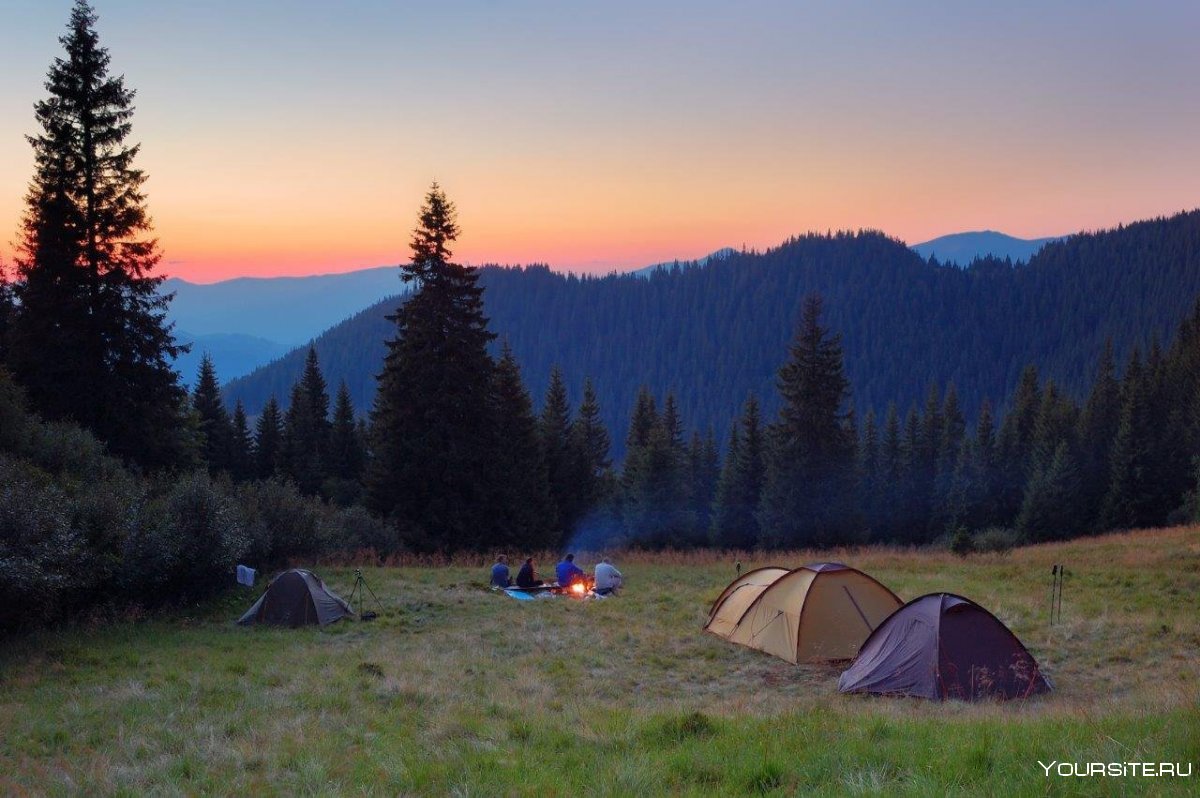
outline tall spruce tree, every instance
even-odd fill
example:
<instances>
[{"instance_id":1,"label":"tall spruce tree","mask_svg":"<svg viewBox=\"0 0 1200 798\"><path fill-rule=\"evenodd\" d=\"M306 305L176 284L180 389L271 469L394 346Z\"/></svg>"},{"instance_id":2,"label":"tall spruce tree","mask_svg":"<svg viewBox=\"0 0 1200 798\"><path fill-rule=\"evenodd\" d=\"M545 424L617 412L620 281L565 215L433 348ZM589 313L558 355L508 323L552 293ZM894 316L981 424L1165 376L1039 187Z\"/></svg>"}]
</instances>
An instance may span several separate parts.
<instances>
[{"instance_id":1,"label":"tall spruce tree","mask_svg":"<svg viewBox=\"0 0 1200 798\"><path fill-rule=\"evenodd\" d=\"M1053 453L1046 462L1037 464L1026 489L1021 510L1016 522L1017 530L1030 542L1041 542L1072 537L1082 532L1084 516L1079 512L1079 482L1069 443L1062 439L1056 446Z\"/></svg>"},{"instance_id":2,"label":"tall spruce tree","mask_svg":"<svg viewBox=\"0 0 1200 798\"><path fill-rule=\"evenodd\" d=\"M236 402L231 424L231 435L229 455L229 470L234 480L240 482L252 479L255 472L253 441L243 403L240 399Z\"/></svg>"},{"instance_id":3,"label":"tall spruce tree","mask_svg":"<svg viewBox=\"0 0 1200 798\"><path fill-rule=\"evenodd\" d=\"M998 522L1006 524L1013 523L1022 503L1025 487L1033 466L1033 450L1035 426L1042 399L1038 372L1035 366L1029 365L1023 371L1013 398L1011 408L1001 425L997 443L998 481L996 501L997 505Z\"/></svg>"},{"instance_id":4,"label":"tall spruce tree","mask_svg":"<svg viewBox=\"0 0 1200 798\"><path fill-rule=\"evenodd\" d=\"M356 418L347 383L343 379L339 386L328 436L327 456L325 460L326 472L323 490L325 496L339 505L349 506L361 497L361 478L365 460L365 447Z\"/></svg>"},{"instance_id":5,"label":"tall spruce tree","mask_svg":"<svg viewBox=\"0 0 1200 798\"><path fill-rule=\"evenodd\" d=\"M848 433L846 406L850 387L845 376L840 336L834 335L821 325L822 301L814 296L805 301L802 322L790 351L789 361L780 369L777 383L783 403L778 421L770 428L771 441L759 518L763 538L769 545L794 547L844 542L855 525L853 511L854 466L856 443Z\"/></svg>"},{"instance_id":6,"label":"tall spruce tree","mask_svg":"<svg viewBox=\"0 0 1200 798\"><path fill-rule=\"evenodd\" d=\"M374 513L390 518L407 545L427 549L480 548L488 545L496 529L488 497L494 495L495 428L489 408L494 364L486 348L495 335L488 331L476 269L452 263L450 246L459 233L454 206L435 182L426 196L411 243L412 260L401 267L401 278L416 289L389 319L396 324L396 338L390 339L371 416L371 458L366 479L366 503Z\"/></svg>"},{"instance_id":7,"label":"tall spruce tree","mask_svg":"<svg viewBox=\"0 0 1200 798\"><path fill-rule=\"evenodd\" d=\"M336 397L329 435L328 473L331 477L341 480L356 481L360 478L365 461L365 454L349 390L345 380L341 380Z\"/></svg>"},{"instance_id":8,"label":"tall spruce tree","mask_svg":"<svg viewBox=\"0 0 1200 798\"><path fill-rule=\"evenodd\" d=\"M303 375L293 388L289 406L285 416L283 453L286 471L303 493L314 495L320 491L326 475L329 443L329 399L325 380L321 372L315 348L310 346Z\"/></svg>"},{"instance_id":9,"label":"tall spruce tree","mask_svg":"<svg viewBox=\"0 0 1200 798\"><path fill-rule=\"evenodd\" d=\"M720 460L714 433L710 428L705 436L701 437L698 431L694 432L688 449L689 495L692 513L695 519L696 526L690 541L693 545L701 545L706 541L712 522L716 488L720 473Z\"/></svg>"},{"instance_id":10,"label":"tall spruce tree","mask_svg":"<svg viewBox=\"0 0 1200 798\"><path fill-rule=\"evenodd\" d=\"M885 417L883 439L881 444L880 465L881 484L878 493L881 508L885 508L887 512L881 512L876 523L877 532L874 537L885 539L894 539L901 527L900 521L903 493L904 455L898 411L895 403L889 403Z\"/></svg>"},{"instance_id":11,"label":"tall spruce tree","mask_svg":"<svg viewBox=\"0 0 1200 798\"><path fill-rule=\"evenodd\" d=\"M1153 452L1154 420L1151 414L1151 379L1142 363L1140 353L1135 349L1126 368L1121 384L1122 402L1121 417L1111 453L1110 480L1101 516L1102 529L1129 529L1150 525L1162 508L1155 505L1155 487L1152 483L1154 473Z\"/></svg>"},{"instance_id":12,"label":"tall spruce tree","mask_svg":"<svg viewBox=\"0 0 1200 798\"><path fill-rule=\"evenodd\" d=\"M874 410L870 409L865 416L863 432L858 451L858 505L870 538L878 534L878 523L883 512L879 494L881 480L880 473L881 454L878 424Z\"/></svg>"},{"instance_id":13,"label":"tall spruce tree","mask_svg":"<svg viewBox=\"0 0 1200 798\"><path fill-rule=\"evenodd\" d=\"M1112 342L1110 338L1106 343L1098 365L1097 375L1079 418L1076 436L1079 443L1080 457L1079 474L1080 505L1077 511L1083 515L1090 526L1097 526L1111 477L1111 448L1120 423L1121 411L1120 384L1117 379Z\"/></svg>"},{"instance_id":14,"label":"tall spruce tree","mask_svg":"<svg viewBox=\"0 0 1200 798\"><path fill-rule=\"evenodd\" d=\"M134 165L140 146L129 144L134 95L121 78L109 75L110 57L95 33L96 15L87 0L76 0L62 44L67 52L51 65L46 86L50 96L34 106L40 132L28 138L34 150L35 172L27 194L14 289L19 301L10 336L9 364L39 414L48 419L71 419L92 431L116 454L151 469L178 466L190 456L185 412L187 395L170 363L183 350L176 345L165 317L170 297L157 293L163 277L153 275L160 258L142 190L147 176Z\"/></svg>"},{"instance_id":15,"label":"tall spruce tree","mask_svg":"<svg viewBox=\"0 0 1200 798\"><path fill-rule=\"evenodd\" d=\"M583 398L571 429L571 444L574 454L577 474L575 480L584 509L589 511L609 497L613 488L612 481L609 434L603 423L597 395L592 380L586 379L584 387Z\"/></svg>"},{"instance_id":16,"label":"tall spruce tree","mask_svg":"<svg viewBox=\"0 0 1200 798\"><path fill-rule=\"evenodd\" d=\"M204 460L212 473L231 470L231 458L233 442L233 428L221 397L219 384L211 357L206 352L202 358L192 399L193 406L199 418L199 425L202 438L202 448Z\"/></svg>"},{"instance_id":17,"label":"tall spruce tree","mask_svg":"<svg viewBox=\"0 0 1200 798\"><path fill-rule=\"evenodd\" d=\"M554 367L551 372L549 384L539 419L538 428L542 449L542 456L556 523L562 538L569 536L577 519L580 508L576 466L571 441L571 411L566 387L560 368Z\"/></svg>"},{"instance_id":18,"label":"tall spruce tree","mask_svg":"<svg viewBox=\"0 0 1200 798\"><path fill-rule=\"evenodd\" d=\"M261 479L269 479L279 474L282 469L284 432L282 415L276 398L272 395L265 406L256 423L254 449L256 475Z\"/></svg>"},{"instance_id":19,"label":"tall spruce tree","mask_svg":"<svg viewBox=\"0 0 1200 798\"><path fill-rule=\"evenodd\" d=\"M710 536L714 543L725 548L753 549L759 542L760 531L757 514L760 503L765 475L765 452L764 437L758 400L754 394L750 394L744 404L741 416L732 427L724 467L718 482Z\"/></svg>"},{"instance_id":20,"label":"tall spruce tree","mask_svg":"<svg viewBox=\"0 0 1200 798\"><path fill-rule=\"evenodd\" d=\"M624 476L625 488L624 514L627 534L633 544L655 548L688 546L692 543L696 524L688 499L687 461L664 412L651 431L647 443L627 456Z\"/></svg>"},{"instance_id":21,"label":"tall spruce tree","mask_svg":"<svg viewBox=\"0 0 1200 798\"><path fill-rule=\"evenodd\" d=\"M496 467L496 497L494 505L496 533L490 543L497 547L518 547L524 550L537 550L559 546L563 539L557 525L537 419L534 415L531 398L523 383L519 367L506 342L497 365L494 383L494 397L498 439Z\"/></svg>"}]
</instances>

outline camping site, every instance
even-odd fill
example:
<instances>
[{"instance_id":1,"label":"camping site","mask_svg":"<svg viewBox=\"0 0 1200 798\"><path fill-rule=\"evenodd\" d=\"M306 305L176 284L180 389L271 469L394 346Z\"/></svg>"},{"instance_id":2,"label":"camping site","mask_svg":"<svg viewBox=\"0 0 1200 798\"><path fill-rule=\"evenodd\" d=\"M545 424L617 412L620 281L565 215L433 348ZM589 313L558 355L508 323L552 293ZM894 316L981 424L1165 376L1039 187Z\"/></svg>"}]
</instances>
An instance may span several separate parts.
<instances>
[{"instance_id":1,"label":"camping site","mask_svg":"<svg viewBox=\"0 0 1200 798\"><path fill-rule=\"evenodd\" d=\"M606 601L511 601L487 589L486 559L363 570L383 609L378 619L292 629L233 625L257 593L249 589L165 617L41 633L5 648L0 668L0 791L110 794L239 792L497 795L800 794L942 795L1129 794L1125 780L1047 776L1040 763L1196 762L1200 749L1200 612L1200 528L1179 528L1122 534L963 558L947 553L881 548L821 552L870 571L905 599L949 589L982 602L1021 637L1053 681L1055 691L1023 701L945 702L838 693L839 664L796 665L702 632L709 606L735 573L732 558L711 552L628 554L618 562L627 579L622 595ZM1060 621L1050 622L1051 567L1067 563ZM321 572L331 588L347 596L355 579L351 568L325 568ZM1193 794L1188 779L1157 778L1146 791L1156 794ZM773 552L770 563L798 564L816 559L814 552Z\"/></svg>"}]
</instances>

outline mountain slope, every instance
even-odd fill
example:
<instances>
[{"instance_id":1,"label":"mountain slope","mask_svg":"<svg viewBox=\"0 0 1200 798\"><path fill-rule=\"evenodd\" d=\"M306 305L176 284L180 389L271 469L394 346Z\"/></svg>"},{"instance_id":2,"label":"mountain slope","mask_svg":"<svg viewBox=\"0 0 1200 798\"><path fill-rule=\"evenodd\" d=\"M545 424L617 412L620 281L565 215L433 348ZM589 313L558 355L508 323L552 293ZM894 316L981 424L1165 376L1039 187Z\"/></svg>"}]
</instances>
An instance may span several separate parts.
<instances>
[{"instance_id":1,"label":"mountain slope","mask_svg":"<svg viewBox=\"0 0 1200 798\"><path fill-rule=\"evenodd\" d=\"M1061 240L1056 237L1033 239L1021 239L998 232L989 230L946 235L911 247L925 259L932 257L944 264L954 263L961 266L968 265L977 258L992 257L996 259L1027 262L1048 243Z\"/></svg>"},{"instance_id":2,"label":"mountain slope","mask_svg":"<svg viewBox=\"0 0 1200 798\"><path fill-rule=\"evenodd\" d=\"M647 279L629 275L587 278L556 274L543 267L521 269L485 268L481 277L492 330L509 341L537 398L544 393L552 365L561 364L577 404L585 376L593 377L618 456L637 389L643 382L659 395L674 390L687 425L713 428L722 437L749 390L761 396L768 416L776 410L775 371L785 359L804 295L815 292L825 297L826 323L841 334L857 410L882 412L894 400L902 411L923 400L930 384L954 381L967 414L973 415L984 398L1005 399L1029 362L1076 394L1089 384L1106 339L1111 337L1121 358L1132 348L1169 336L1200 293L1200 211L1049 243L1028 264L1015 269L992 258L965 268L932 266L902 243L874 232L801 237L761 254L735 253L702 267L658 270ZM346 378L359 410L369 408L386 340L395 330L384 318L399 301L392 298L367 309L317 338L316 346L331 387ZM272 393L284 401L303 364L302 350L226 386L227 401L242 398L254 414Z\"/></svg>"},{"instance_id":3,"label":"mountain slope","mask_svg":"<svg viewBox=\"0 0 1200 798\"><path fill-rule=\"evenodd\" d=\"M300 277L240 278L209 284L194 284L175 278L165 280L162 291L175 293L168 319L193 336L216 334L241 334L293 346L302 344L361 309L402 290L396 267L378 267L346 273Z\"/></svg>"}]
</instances>

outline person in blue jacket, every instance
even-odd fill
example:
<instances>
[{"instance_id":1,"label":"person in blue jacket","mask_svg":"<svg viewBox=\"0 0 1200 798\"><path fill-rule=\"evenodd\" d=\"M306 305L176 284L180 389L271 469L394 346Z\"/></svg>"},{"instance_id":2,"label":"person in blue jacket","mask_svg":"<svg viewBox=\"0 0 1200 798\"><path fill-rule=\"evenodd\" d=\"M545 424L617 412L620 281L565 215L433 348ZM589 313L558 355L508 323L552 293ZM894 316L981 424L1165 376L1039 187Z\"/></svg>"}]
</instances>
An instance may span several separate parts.
<instances>
[{"instance_id":1,"label":"person in blue jacket","mask_svg":"<svg viewBox=\"0 0 1200 798\"><path fill-rule=\"evenodd\" d=\"M502 554L497 557L496 563L492 566L491 573L491 585L494 587L505 588L511 586L512 582L506 556Z\"/></svg>"},{"instance_id":2,"label":"person in blue jacket","mask_svg":"<svg viewBox=\"0 0 1200 798\"><path fill-rule=\"evenodd\" d=\"M556 571L557 581L560 586L566 587L577 581L585 579L586 575L584 571L574 564L574 553L568 553L563 561L559 562L556 566Z\"/></svg>"}]
</instances>

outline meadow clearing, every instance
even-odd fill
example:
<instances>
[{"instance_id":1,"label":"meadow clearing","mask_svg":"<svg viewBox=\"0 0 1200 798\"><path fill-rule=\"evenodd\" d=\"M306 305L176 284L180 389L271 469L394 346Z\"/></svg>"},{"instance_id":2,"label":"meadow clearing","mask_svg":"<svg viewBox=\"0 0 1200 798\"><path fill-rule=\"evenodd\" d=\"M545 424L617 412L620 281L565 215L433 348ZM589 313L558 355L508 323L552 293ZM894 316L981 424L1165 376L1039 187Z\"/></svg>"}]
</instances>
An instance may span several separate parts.
<instances>
[{"instance_id":1,"label":"meadow clearing","mask_svg":"<svg viewBox=\"0 0 1200 798\"><path fill-rule=\"evenodd\" d=\"M364 569L385 610L377 621L303 630L245 629L232 623L262 590L239 590L211 603L153 618L45 632L5 641L0 662L0 794L281 794L580 795L881 794L918 795L1197 794L1200 775L1200 527L1182 527L1107 536L962 558L943 552L875 548L742 557L743 567L836 559L866 570L907 600L938 589L961 593L983 604L1015 631L1054 681L1056 692L1024 702L969 704L839 695L837 666L795 666L701 633L710 603L734 575L732 556L713 554L624 554L616 560L628 579L624 595L606 601L515 601L486 589L486 560ZM1048 777L1037 761L1193 763L1191 777ZM1048 623L1051 564L1068 566L1061 624ZM351 568L317 568L335 592L350 594Z\"/></svg>"}]
</instances>

